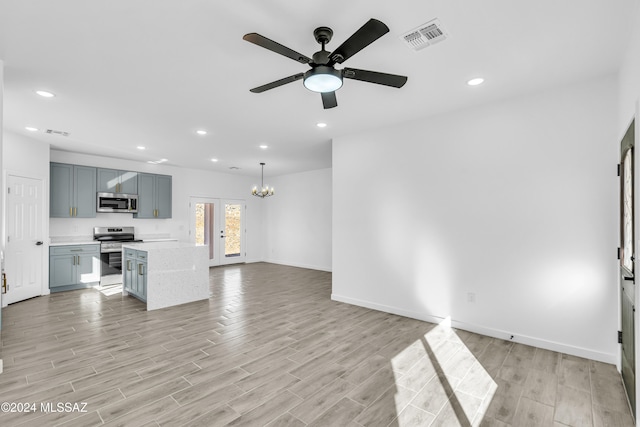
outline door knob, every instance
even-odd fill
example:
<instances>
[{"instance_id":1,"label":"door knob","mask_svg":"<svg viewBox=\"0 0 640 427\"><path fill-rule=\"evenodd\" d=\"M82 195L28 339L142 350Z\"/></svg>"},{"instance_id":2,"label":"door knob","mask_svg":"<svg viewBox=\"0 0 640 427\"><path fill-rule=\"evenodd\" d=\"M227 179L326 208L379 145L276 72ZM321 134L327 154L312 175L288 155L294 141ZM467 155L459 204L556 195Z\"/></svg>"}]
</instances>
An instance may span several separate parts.
<instances>
[{"instance_id":1,"label":"door knob","mask_svg":"<svg viewBox=\"0 0 640 427\"><path fill-rule=\"evenodd\" d=\"M38 241L37 240L36 245L39 245L37 246L43 245L43 241Z\"/></svg>"}]
</instances>

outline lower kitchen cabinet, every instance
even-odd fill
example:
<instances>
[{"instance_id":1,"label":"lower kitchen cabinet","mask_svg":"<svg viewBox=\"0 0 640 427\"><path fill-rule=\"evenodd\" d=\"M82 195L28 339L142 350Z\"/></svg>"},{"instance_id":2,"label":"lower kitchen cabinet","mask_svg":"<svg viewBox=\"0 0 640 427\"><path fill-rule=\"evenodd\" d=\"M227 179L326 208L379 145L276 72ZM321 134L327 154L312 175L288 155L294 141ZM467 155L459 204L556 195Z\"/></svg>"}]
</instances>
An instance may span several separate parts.
<instances>
[{"instance_id":1,"label":"lower kitchen cabinet","mask_svg":"<svg viewBox=\"0 0 640 427\"><path fill-rule=\"evenodd\" d=\"M123 285L126 292L145 302L147 297L147 252L145 251L126 248L124 251L123 278Z\"/></svg>"},{"instance_id":2,"label":"lower kitchen cabinet","mask_svg":"<svg viewBox=\"0 0 640 427\"><path fill-rule=\"evenodd\" d=\"M101 272L100 269L100 244L90 244L88 245L74 245L54 246L50 247L49 270L49 287L51 292L54 292L84 288L99 284Z\"/></svg>"}]
</instances>

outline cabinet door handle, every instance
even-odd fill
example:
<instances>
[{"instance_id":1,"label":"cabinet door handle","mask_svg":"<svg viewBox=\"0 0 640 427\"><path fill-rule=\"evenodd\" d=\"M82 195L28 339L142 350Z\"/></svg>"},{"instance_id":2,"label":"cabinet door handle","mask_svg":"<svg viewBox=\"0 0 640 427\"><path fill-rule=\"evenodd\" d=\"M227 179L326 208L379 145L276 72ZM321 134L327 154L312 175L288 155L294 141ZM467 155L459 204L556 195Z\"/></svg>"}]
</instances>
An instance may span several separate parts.
<instances>
[{"instance_id":1,"label":"cabinet door handle","mask_svg":"<svg viewBox=\"0 0 640 427\"><path fill-rule=\"evenodd\" d=\"M131 260L127 260L127 271L131 271Z\"/></svg>"},{"instance_id":2,"label":"cabinet door handle","mask_svg":"<svg viewBox=\"0 0 640 427\"><path fill-rule=\"evenodd\" d=\"M73 216L77 217L77 207L74 207L74 215Z\"/></svg>"},{"instance_id":3,"label":"cabinet door handle","mask_svg":"<svg viewBox=\"0 0 640 427\"><path fill-rule=\"evenodd\" d=\"M69 216L72 217L73 215L73 209L71 206L69 209Z\"/></svg>"},{"instance_id":4,"label":"cabinet door handle","mask_svg":"<svg viewBox=\"0 0 640 427\"><path fill-rule=\"evenodd\" d=\"M144 264L138 264L138 274L140 275L144 275Z\"/></svg>"}]
</instances>

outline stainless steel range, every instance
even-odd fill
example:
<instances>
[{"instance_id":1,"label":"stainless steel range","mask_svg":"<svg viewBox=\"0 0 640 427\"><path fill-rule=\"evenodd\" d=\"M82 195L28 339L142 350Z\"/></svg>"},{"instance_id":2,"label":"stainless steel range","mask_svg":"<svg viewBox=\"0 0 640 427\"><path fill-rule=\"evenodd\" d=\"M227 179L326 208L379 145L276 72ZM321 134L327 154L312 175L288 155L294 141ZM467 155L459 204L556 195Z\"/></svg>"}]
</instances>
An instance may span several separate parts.
<instances>
[{"instance_id":1,"label":"stainless steel range","mask_svg":"<svg viewBox=\"0 0 640 427\"><path fill-rule=\"evenodd\" d=\"M134 227L94 227L93 235L95 240L100 242L101 263L102 271L101 275L104 276L122 273L122 243L141 242L142 240L135 239Z\"/></svg>"}]
</instances>

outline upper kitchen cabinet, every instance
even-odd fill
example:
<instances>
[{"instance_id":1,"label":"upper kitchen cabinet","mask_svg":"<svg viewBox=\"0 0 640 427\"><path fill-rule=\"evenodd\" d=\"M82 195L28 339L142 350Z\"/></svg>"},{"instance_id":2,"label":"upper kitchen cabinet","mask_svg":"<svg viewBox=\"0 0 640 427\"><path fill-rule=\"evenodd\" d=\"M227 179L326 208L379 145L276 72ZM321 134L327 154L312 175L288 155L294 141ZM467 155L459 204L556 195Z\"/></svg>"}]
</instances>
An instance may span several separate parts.
<instances>
[{"instance_id":1,"label":"upper kitchen cabinet","mask_svg":"<svg viewBox=\"0 0 640 427\"><path fill-rule=\"evenodd\" d=\"M63 218L76 217L89 218L96 217L96 167L91 167L58 163L50 163L50 217L55 218Z\"/></svg>"},{"instance_id":2,"label":"upper kitchen cabinet","mask_svg":"<svg viewBox=\"0 0 640 427\"><path fill-rule=\"evenodd\" d=\"M98 168L97 171L97 192L105 192L131 194L138 194L138 185L137 172Z\"/></svg>"},{"instance_id":3,"label":"upper kitchen cabinet","mask_svg":"<svg viewBox=\"0 0 640 427\"><path fill-rule=\"evenodd\" d=\"M138 173L138 212L133 214L134 218L172 218L172 177L167 175L161 175L142 173Z\"/></svg>"}]
</instances>

